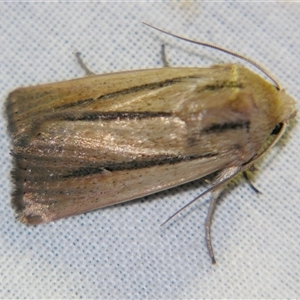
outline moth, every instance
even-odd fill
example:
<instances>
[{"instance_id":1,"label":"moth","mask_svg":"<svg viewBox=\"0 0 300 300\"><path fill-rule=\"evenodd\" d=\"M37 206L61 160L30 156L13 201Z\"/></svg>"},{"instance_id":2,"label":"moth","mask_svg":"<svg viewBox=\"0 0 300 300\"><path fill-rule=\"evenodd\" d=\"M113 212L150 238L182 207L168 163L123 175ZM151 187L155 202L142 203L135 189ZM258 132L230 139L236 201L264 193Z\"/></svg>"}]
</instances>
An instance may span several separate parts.
<instances>
[{"instance_id":1,"label":"moth","mask_svg":"<svg viewBox=\"0 0 300 300\"><path fill-rule=\"evenodd\" d=\"M216 173L210 188L200 196L211 191L212 195L206 223L206 242L211 260L215 263L210 231L213 214L218 197L228 182L238 174L252 167L255 162L274 145L283 133L289 120L296 115L295 102L265 70L249 59L242 57L266 73L275 84L270 83L257 74L238 64L215 65L208 68L170 67L87 76L83 78L17 89L10 93L6 102L6 110L9 131L12 137L14 167L12 173L14 188L12 199L19 221L33 225L51 221L127 201L177 186ZM240 55L212 45L186 39L156 28L163 32L188 41L215 48L240 57Z\"/></svg>"}]
</instances>

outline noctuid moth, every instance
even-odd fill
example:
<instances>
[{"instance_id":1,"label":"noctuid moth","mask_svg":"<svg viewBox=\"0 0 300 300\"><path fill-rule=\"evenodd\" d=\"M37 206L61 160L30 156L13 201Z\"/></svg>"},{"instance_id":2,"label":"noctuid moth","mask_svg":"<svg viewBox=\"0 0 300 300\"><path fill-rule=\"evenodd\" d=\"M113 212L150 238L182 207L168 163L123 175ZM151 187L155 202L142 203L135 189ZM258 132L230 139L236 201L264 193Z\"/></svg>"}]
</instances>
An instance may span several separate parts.
<instances>
[{"instance_id":1,"label":"noctuid moth","mask_svg":"<svg viewBox=\"0 0 300 300\"><path fill-rule=\"evenodd\" d=\"M12 137L14 166L12 173L14 188L12 198L19 220L28 224L37 224L47 222L138 198L216 173L211 188L202 194L213 192L206 224L206 240L211 260L215 263L210 234L211 221L217 199L226 184L236 175L248 169L280 138L289 120L296 115L295 101L281 89L280 85L259 66L251 60L244 58L268 75L275 85L271 84L255 73L240 65L234 64L215 65L208 68L169 67L89 76L83 78L17 89L9 94L6 104L9 131ZM199 43L239 56L241 55L204 43ZM268 147L263 146L271 139Z\"/></svg>"}]
</instances>

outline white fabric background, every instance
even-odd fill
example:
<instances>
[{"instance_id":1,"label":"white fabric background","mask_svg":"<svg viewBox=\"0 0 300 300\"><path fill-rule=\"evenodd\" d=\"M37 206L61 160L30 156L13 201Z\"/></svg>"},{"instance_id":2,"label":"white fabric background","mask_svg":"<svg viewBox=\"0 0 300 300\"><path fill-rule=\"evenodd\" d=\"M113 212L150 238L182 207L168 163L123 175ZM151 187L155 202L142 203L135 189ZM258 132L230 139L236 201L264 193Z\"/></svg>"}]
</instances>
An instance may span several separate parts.
<instances>
[{"instance_id":1,"label":"white fabric background","mask_svg":"<svg viewBox=\"0 0 300 300\"><path fill-rule=\"evenodd\" d=\"M11 163L9 138L6 131L6 119L1 115L0 122L1 135L0 256L0 298L200 298L300 298L300 247L299 154L300 128L296 118L283 138L261 162L254 183L264 193L257 196L243 179L230 184L216 211L212 232L217 265L211 265L204 240L204 222L208 207L208 197L203 198L163 228L159 225L176 210L199 194L205 188L199 181L131 202L35 227L28 227L16 221L10 203L11 182L10 177ZM179 41L149 29L140 22L145 21L184 36L217 44L247 55L259 62L274 74L291 95L300 101L299 68L300 30L300 3L280 2L276 3L216 2L177 2L163 3L150 2L104 3L0 3L0 97L2 106L9 92L18 87L81 77L85 74L78 65L73 54L79 50L89 67L97 73L101 73L161 66L160 48L162 43L167 43L167 55L172 65L202 66L238 60L219 52Z\"/></svg>"}]
</instances>

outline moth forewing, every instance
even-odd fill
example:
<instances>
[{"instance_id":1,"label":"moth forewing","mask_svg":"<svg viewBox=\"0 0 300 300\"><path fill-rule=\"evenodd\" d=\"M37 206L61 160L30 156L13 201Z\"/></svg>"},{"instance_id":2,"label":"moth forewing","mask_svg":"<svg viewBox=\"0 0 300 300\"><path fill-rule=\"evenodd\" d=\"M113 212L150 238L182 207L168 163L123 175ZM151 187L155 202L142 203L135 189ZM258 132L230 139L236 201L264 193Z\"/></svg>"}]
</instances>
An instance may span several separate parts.
<instances>
[{"instance_id":1,"label":"moth forewing","mask_svg":"<svg viewBox=\"0 0 300 300\"><path fill-rule=\"evenodd\" d=\"M250 162L257 156L276 125L286 122L295 114L295 101L253 72L236 64L213 66L209 68L167 68L133 71L93 76L67 81L17 89L10 94L5 105L13 144L14 168L12 172L14 183L13 202L20 220L28 224L43 223L137 198L188 182L216 172L223 174L216 182L219 186ZM214 195L220 194L216 189Z\"/></svg>"}]
</instances>

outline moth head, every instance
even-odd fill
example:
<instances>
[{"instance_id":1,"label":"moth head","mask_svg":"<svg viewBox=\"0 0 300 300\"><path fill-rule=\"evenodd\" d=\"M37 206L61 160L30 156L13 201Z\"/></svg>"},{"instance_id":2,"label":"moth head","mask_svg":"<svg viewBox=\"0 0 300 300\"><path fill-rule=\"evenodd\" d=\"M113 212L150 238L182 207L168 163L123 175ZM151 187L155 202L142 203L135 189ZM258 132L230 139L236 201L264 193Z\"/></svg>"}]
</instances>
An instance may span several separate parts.
<instances>
[{"instance_id":1,"label":"moth head","mask_svg":"<svg viewBox=\"0 0 300 300\"><path fill-rule=\"evenodd\" d=\"M281 113L278 115L279 121L278 119L278 123L286 122L290 119L294 118L295 117L297 113L296 106L296 101L290 96L284 91L286 90L281 90L279 91L280 99L278 110Z\"/></svg>"}]
</instances>

